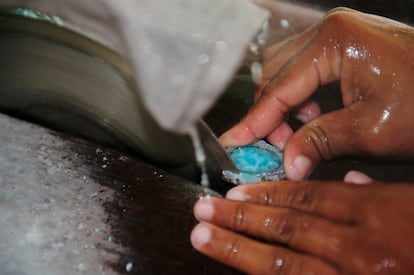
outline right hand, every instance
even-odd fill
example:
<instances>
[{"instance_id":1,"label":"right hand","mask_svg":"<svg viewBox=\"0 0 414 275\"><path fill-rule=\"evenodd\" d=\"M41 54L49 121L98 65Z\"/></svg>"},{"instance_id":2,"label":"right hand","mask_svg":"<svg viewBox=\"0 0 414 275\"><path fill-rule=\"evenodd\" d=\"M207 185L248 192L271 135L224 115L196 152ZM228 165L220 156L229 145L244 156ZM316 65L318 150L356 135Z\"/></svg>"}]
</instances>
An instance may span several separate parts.
<instances>
[{"instance_id":1,"label":"right hand","mask_svg":"<svg viewBox=\"0 0 414 275\"><path fill-rule=\"evenodd\" d=\"M414 156L414 29L406 25L381 17L362 13L349 9L339 8L330 12L318 23L304 32L270 48L263 55L264 80L258 88L256 103L242 120L220 138L224 146L242 146L266 137L270 143L285 149L285 168L288 178L292 180L300 180L306 177L321 160L347 154L357 154L401 159ZM326 114L321 114L315 102L308 102L309 98L320 85L326 84L338 80L341 85L343 108ZM305 124L294 134L284 119L290 112L296 112Z\"/></svg>"}]
</instances>

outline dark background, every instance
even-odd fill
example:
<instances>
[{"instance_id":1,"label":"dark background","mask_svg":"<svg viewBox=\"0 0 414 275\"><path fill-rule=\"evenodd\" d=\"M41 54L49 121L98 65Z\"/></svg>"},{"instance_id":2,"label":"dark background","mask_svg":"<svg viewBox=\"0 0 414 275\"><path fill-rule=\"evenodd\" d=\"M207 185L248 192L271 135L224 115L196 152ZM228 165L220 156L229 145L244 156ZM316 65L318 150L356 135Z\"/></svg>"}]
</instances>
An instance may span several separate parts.
<instances>
[{"instance_id":1,"label":"dark background","mask_svg":"<svg viewBox=\"0 0 414 275\"><path fill-rule=\"evenodd\" d=\"M382 0L364 1L342 0L338 1L322 0L314 1L304 0L299 1L291 1L294 3L304 3L316 7L321 7L325 9L330 9L335 7L342 6L351 8L366 12L368 12L398 20L406 23L410 23L414 21L414 1L409 0L403 1L402 0L396 1Z\"/></svg>"}]
</instances>

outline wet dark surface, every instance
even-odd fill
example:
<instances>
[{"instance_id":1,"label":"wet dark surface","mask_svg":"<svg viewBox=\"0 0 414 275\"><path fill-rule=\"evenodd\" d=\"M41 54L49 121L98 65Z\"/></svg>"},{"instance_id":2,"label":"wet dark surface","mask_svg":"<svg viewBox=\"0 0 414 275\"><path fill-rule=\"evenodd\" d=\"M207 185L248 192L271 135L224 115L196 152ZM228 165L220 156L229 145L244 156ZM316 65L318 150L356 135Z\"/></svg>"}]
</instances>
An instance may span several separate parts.
<instances>
[{"instance_id":1,"label":"wet dark surface","mask_svg":"<svg viewBox=\"0 0 414 275\"><path fill-rule=\"evenodd\" d=\"M203 187L174 176L131 157L123 161L116 161L123 155L118 152L104 149L101 154L96 154L96 147L92 144L81 142L76 140L72 147L72 152L81 156L81 164L93 167L102 167L102 156L105 156L109 165L104 169L96 169L96 177L101 185L106 186L115 191L114 201L103 204L114 240L125 245L127 253L122 253L119 262L110 264L110 267L121 274L128 273L125 268L128 262L135 265L130 273L137 274L236 274L232 270L209 259L194 251L189 241L189 234L196 221L192 214L192 207L194 203L203 192Z\"/></svg>"},{"instance_id":2,"label":"wet dark surface","mask_svg":"<svg viewBox=\"0 0 414 275\"><path fill-rule=\"evenodd\" d=\"M189 182L123 153L21 121L0 114L0 192L0 220L3 226L0 232L0 254L7 253L0 258L0 274L55 274L54 270L59 270L60 274L237 274L237 272L198 253L192 248L189 239L191 229L197 223L192 213L193 204L203 193L218 194L207 190L197 184ZM19 265L24 251L36 251L25 257L23 265ZM61 268L52 257L65 258ZM12 204L20 207L10 208ZM24 248L18 243L25 243Z\"/></svg>"}]
</instances>

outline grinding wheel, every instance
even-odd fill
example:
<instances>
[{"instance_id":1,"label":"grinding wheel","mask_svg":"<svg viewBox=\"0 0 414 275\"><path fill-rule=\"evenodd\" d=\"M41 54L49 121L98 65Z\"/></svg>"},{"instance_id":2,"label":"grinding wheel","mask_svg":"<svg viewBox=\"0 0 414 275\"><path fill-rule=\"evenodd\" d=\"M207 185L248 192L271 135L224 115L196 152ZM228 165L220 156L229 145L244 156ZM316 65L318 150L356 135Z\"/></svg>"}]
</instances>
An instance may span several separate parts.
<instances>
[{"instance_id":1,"label":"grinding wheel","mask_svg":"<svg viewBox=\"0 0 414 275\"><path fill-rule=\"evenodd\" d=\"M65 28L50 23L17 16L2 14L0 18L0 110L27 118L56 129L76 135L121 150L131 152L147 160L172 166L179 166L192 162L192 147L187 137L177 135L161 129L143 106L133 80L130 67L121 56L107 48Z\"/></svg>"}]
</instances>

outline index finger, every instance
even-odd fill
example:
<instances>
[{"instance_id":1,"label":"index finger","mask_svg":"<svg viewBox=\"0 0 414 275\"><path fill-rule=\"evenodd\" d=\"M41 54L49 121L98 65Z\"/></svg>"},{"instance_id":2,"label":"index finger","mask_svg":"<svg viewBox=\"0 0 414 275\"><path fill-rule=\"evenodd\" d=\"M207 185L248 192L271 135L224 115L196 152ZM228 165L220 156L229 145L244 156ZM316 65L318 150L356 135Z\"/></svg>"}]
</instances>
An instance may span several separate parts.
<instances>
[{"instance_id":1,"label":"index finger","mask_svg":"<svg viewBox=\"0 0 414 275\"><path fill-rule=\"evenodd\" d=\"M289 58L273 77L264 85L261 96L245 117L236 125L224 134L220 139L225 146L235 146L244 145L266 137L278 128L284 121L287 114L292 108L297 106L306 101L320 85L328 83L339 79L340 65L341 55L338 48L337 40L330 35L325 37L319 26L319 28L301 48L296 54ZM330 32L329 27L323 27L329 34Z\"/></svg>"}]
</instances>

